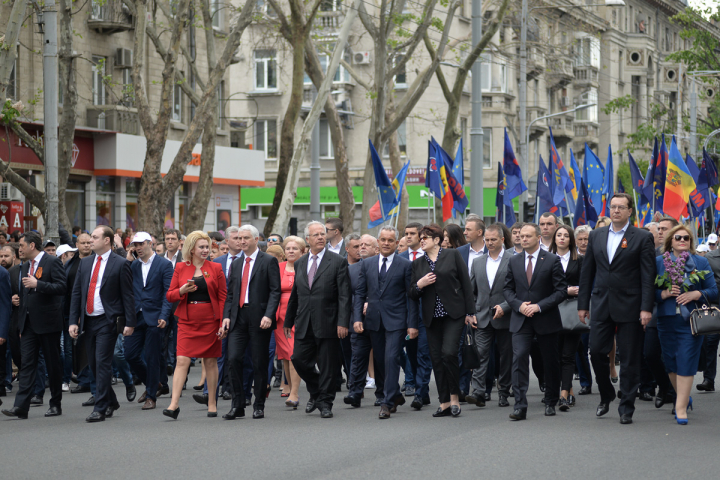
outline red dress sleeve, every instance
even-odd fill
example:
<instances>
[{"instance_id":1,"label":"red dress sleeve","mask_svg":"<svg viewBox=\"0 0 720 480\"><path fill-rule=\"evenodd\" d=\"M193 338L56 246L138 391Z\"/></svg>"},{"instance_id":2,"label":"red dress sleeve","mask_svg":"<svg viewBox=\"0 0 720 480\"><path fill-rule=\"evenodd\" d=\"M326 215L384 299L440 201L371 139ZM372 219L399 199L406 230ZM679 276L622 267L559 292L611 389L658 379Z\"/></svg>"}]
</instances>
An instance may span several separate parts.
<instances>
[{"instance_id":1,"label":"red dress sleeve","mask_svg":"<svg viewBox=\"0 0 720 480\"><path fill-rule=\"evenodd\" d=\"M180 273L182 269L182 263L178 262L176 265L173 275L170 287L166 295L168 301L172 303L179 302L184 296L180 294L179 290L181 286L180 279Z\"/></svg>"}]
</instances>

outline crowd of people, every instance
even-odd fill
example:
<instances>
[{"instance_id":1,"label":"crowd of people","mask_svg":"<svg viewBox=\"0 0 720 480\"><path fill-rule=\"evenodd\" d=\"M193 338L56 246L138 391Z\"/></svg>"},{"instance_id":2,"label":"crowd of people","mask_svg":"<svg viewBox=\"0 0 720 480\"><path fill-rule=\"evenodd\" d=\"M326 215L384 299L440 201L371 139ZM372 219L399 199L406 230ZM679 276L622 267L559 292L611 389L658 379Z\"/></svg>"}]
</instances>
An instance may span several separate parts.
<instances>
[{"instance_id":1,"label":"crowd of people","mask_svg":"<svg viewBox=\"0 0 720 480\"><path fill-rule=\"evenodd\" d=\"M233 226L221 233L164 231L162 242L149 233L99 226L91 232L62 232L59 246L32 230L11 239L0 229L0 397L17 389L13 405L1 410L5 416L26 419L32 405L42 405L47 387L51 393L46 417L61 415L63 392L92 394L82 405L94 407L86 422L103 422L121 407L112 385L122 380L128 402L135 402L140 384L145 388L137 400L143 410L155 410L160 396L171 395L163 415L178 420L189 369L199 362L203 373L192 399L207 406L207 417L218 417L219 399L231 401L225 420L243 417L250 406L253 419L262 419L271 390L278 387L288 409L300 407L303 381L307 390L306 414L319 410L321 418L331 418L337 393L346 385L344 404L358 408L372 388L379 419L388 419L409 399L412 410L432 405L430 379L434 373L438 405L432 417L458 417L463 406L487 407L496 388L498 407L511 407L510 420L526 420L531 367L539 382L546 417L571 411L577 396L593 394L593 377L601 398L595 414L603 417L617 398L620 424L632 424L636 399L672 406L677 424L687 425L694 377L701 370L705 379L695 389L714 392L719 335L693 336L687 319L694 309L717 304L720 255L715 234L698 247L692 228L665 216L640 228L632 226L633 200L620 192L610 199L609 216L600 218L595 228L566 226L552 213L541 214L538 223L487 224L479 217L469 213L463 226L408 223L401 234L394 226L381 226L377 236L352 234L345 236L341 218L308 222L301 236L270 234L266 240L253 225Z\"/></svg>"}]
</instances>

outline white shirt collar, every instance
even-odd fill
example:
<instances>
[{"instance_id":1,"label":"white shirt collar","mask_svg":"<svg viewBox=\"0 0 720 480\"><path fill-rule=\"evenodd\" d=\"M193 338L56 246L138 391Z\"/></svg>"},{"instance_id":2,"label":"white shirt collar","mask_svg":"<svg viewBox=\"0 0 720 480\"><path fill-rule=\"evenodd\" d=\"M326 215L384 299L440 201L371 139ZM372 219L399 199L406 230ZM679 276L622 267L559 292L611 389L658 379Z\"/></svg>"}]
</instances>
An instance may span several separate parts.
<instances>
[{"instance_id":1,"label":"white shirt collar","mask_svg":"<svg viewBox=\"0 0 720 480\"><path fill-rule=\"evenodd\" d=\"M326 250L324 249L323 249L318 253L316 254L311 253L313 252L309 252L309 261L312 262L312 257L315 255L317 256L317 260L318 264L322 259Z\"/></svg>"},{"instance_id":2,"label":"white shirt collar","mask_svg":"<svg viewBox=\"0 0 720 480\"><path fill-rule=\"evenodd\" d=\"M500 251L498 256L497 259L493 259L488 252L487 256L489 261L498 262L502 259L505 252L505 250L503 247Z\"/></svg>"},{"instance_id":3,"label":"white shirt collar","mask_svg":"<svg viewBox=\"0 0 720 480\"><path fill-rule=\"evenodd\" d=\"M247 258L252 258L250 259L254 262L256 260L259 250L260 252L259 248L256 248L252 255L247 256L243 251L242 254Z\"/></svg>"},{"instance_id":4,"label":"white shirt collar","mask_svg":"<svg viewBox=\"0 0 720 480\"><path fill-rule=\"evenodd\" d=\"M31 266L33 260L35 263L35 268L37 268L37 266L45 253L45 252L41 250L36 257L32 260L31 261Z\"/></svg>"},{"instance_id":5,"label":"white shirt collar","mask_svg":"<svg viewBox=\"0 0 720 480\"><path fill-rule=\"evenodd\" d=\"M381 266L383 262L383 258L387 258L387 264L391 264L394 258L395 254L394 252L388 256L386 257L381 254L378 255L379 259L379 263Z\"/></svg>"},{"instance_id":6,"label":"white shirt collar","mask_svg":"<svg viewBox=\"0 0 720 480\"><path fill-rule=\"evenodd\" d=\"M179 248L171 258L169 255L169 251L166 251L165 256L166 259L171 260L171 261L176 259L180 250Z\"/></svg>"},{"instance_id":7,"label":"white shirt collar","mask_svg":"<svg viewBox=\"0 0 720 480\"><path fill-rule=\"evenodd\" d=\"M109 250L103 254L98 256L99 257L100 257L105 261L107 261L110 255L111 251L112 250Z\"/></svg>"},{"instance_id":8,"label":"white shirt collar","mask_svg":"<svg viewBox=\"0 0 720 480\"><path fill-rule=\"evenodd\" d=\"M147 262L143 262L140 258L141 263L146 266L150 266L153 262L153 261L157 254L153 253Z\"/></svg>"},{"instance_id":9,"label":"white shirt collar","mask_svg":"<svg viewBox=\"0 0 720 480\"><path fill-rule=\"evenodd\" d=\"M534 252L530 253L530 254L525 251L525 260L527 261L530 256L536 257L537 258L539 256L540 248L539 246Z\"/></svg>"},{"instance_id":10,"label":"white shirt collar","mask_svg":"<svg viewBox=\"0 0 720 480\"><path fill-rule=\"evenodd\" d=\"M610 232L617 235L618 234L622 233L624 234L628 228L630 224L629 221L628 221L623 228L619 231L615 231L614 228L614 224L613 226L612 222L609 228L609 232Z\"/></svg>"},{"instance_id":11,"label":"white shirt collar","mask_svg":"<svg viewBox=\"0 0 720 480\"><path fill-rule=\"evenodd\" d=\"M571 251L569 249L567 253L563 255L558 255L561 259L561 260L565 261L569 261L571 255Z\"/></svg>"}]
</instances>

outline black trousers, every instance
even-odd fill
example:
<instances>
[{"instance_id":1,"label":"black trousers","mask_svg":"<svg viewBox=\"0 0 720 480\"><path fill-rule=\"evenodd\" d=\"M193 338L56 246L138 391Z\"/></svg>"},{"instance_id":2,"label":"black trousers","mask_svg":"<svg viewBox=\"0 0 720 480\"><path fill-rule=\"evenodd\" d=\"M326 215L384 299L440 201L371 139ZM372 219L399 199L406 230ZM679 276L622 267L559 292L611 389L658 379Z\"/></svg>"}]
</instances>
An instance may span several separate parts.
<instances>
[{"instance_id":1,"label":"black trousers","mask_svg":"<svg viewBox=\"0 0 720 480\"><path fill-rule=\"evenodd\" d=\"M14 406L23 411L27 412L30 406L30 402L35 390L35 385L40 348L42 348L48 374L51 397L49 406L61 408L62 392L62 365L60 351L61 331L43 334L39 334L34 331L28 318L25 322L24 330L21 339L21 345L22 367L19 373L19 388L15 400Z\"/></svg>"},{"instance_id":2,"label":"black trousers","mask_svg":"<svg viewBox=\"0 0 720 480\"><path fill-rule=\"evenodd\" d=\"M11 324L9 330L9 337L6 343L10 349L13 363L17 366L19 372L22 366L21 344L20 337L16 320L14 323L11 319Z\"/></svg>"},{"instance_id":3,"label":"black trousers","mask_svg":"<svg viewBox=\"0 0 720 480\"><path fill-rule=\"evenodd\" d=\"M464 327L464 318L452 318L448 316L433 318L431 324L427 329L428 342L440 403L449 403L451 395L460 395L460 371L458 354L459 350L459 340Z\"/></svg>"},{"instance_id":4,"label":"black trousers","mask_svg":"<svg viewBox=\"0 0 720 480\"><path fill-rule=\"evenodd\" d=\"M94 411L104 414L108 407L117 404L117 398L111 384L113 373L112 361L118 336L116 323L108 321L105 315L98 316L85 316L84 336L89 368L95 376L96 384L95 402Z\"/></svg>"},{"instance_id":5,"label":"black trousers","mask_svg":"<svg viewBox=\"0 0 720 480\"><path fill-rule=\"evenodd\" d=\"M254 319L248 319L247 308L239 308L237 317L228 335L227 350L228 373L230 378L232 397L232 407L238 409L245 409L245 394L243 386L243 369L246 350L250 345L253 368L254 386L254 410L263 410L267 392L269 361L269 347L273 328L263 329L252 325Z\"/></svg>"},{"instance_id":6,"label":"black trousers","mask_svg":"<svg viewBox=\"0 0 720 480\"><path fill-rule=\"evenodd\" d=\"M336 393L336 373L338 368L340 343L337 338L319 338L315 337L311 324L309 324L304 338L294 338L294 350L291 359L298 375L305 381L310 398L320 405L324 405L331 410ZM314 368L317 363L319 372Z\"/></svg>"},{"instance_id":7,"label":"black trousers","mask_svg":"<svg viewBox=\"0 0 720 480\"><path fill-rule=\"evenodd\" d=\"M676 395L673 387L666 372L662 357L662 352L657 328L648 326L645 330L644 341L644 356L645 362L656 382L658 387L657 396L668 396L674 398Z\"/></svg>"},{"instance_id":8,"label":"black trousers","mask_svg":"<svg viewBox=\"0 0 720 480\"><path fill-rule=\"evenodd\" d=\"M534 337L536 337L540 358L542 358L544 380L546 387L544 401L546 405L555 406L558 402L560 390L560 371L559 332L543 335L536 335L531 322L525 321L521 329L512 335L513 357L512 381L515 400L515 409L527 409L528 404L526 395L529 387L529 359Z\"/></svg>"},{"instance_id":9,"label":"black trousers","mask_svg":"<svg viewBox=\"0 0 720 480\"><path fill-rule=\"evenodd\" d=\"M615 322L609 319L601 321L595 321L590 332L590 346L591 360L601 398L601 403L611 403L616 397L616 393L610 379L609 354L613 346L613 340L617 328L617 345L621 351L620 360L621 364L620 389L622 396L618 410L619 414L632 416L635 410L636 393L640 386L640 375L643 350L643 327L639 320L628 322Z\"/></svg>"},{"instance_id":10,"label":"black trousers","mask_svg":"<svg viewBox=\"0 0 720 480\"><path fill-rule=\"evenodd\" d=\"M381 324L381 331L374 331L366 330L360 334L354 332L349 335L352 347L352 358L351 362L352 366L349 382L350 386L349 391L350 395L360 398L363 393L365 386L365 380L369 364L370 352L373 352L376 391L375 389L375 397L381 401L385 396L384 388L385 384L385 331Z\"/></svg>"},{"instance_id":11,"label":"black trousers","mask_svg":"<svg viewBox=\"0 0 720 480\"><path fill-rule=\"evenodd\" d=\"M559 336L560 340L561 362L561 390L569 392L572 388L572 383L576 362L576 355L581 338L581 333L565 332L561 332Z\"/></svg>"}]
</instances>

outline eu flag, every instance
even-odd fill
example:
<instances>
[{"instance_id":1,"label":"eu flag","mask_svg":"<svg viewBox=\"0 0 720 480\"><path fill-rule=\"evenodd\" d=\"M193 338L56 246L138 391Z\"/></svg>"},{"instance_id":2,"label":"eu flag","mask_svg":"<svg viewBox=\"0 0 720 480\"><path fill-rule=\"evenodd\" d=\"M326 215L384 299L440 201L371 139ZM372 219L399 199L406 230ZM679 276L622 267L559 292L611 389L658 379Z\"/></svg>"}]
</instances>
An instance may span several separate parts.
<instances>
[{"instance_id":1,"label":"eu flag","mask_svg":"<svg viewBox=\"0 0 720 480\"><path fill-rule=\"evenodd\" d=\"M516 221L512 200L507 197L507 186L506 177L503 171L502 164L498 161L498 177L496 199L496 221L504 223L506 226L511 227Z\"/></svg>"},{"instance_id":2,"label":"eu flag","mask_svg":"<svg viewBox=\"0 0 720 480\"><path fill-rule=\"evenodd\" d=\"M614 194L614 179L613 164L611 147L609 144L608 149L608 158L606 164L606 169L604 177L603 190L602 188L603 201L601 215L609 216L609 212L610 200Z\"/></svg>"},{"instance_id":3,"label":"eu flag","mask_svg":"<svg viewBox=\"0 0 720 480\"><path fill-rule=\"evenodd\" d=\"M598 217L596 210L592 203L583 179L580 179L579 192L573 219L575 229L580 225L589 225L594 228Z\"/></svg>"},{"instance_id":4,"label":"eu flag","mask_svg":"<svg viewBox=\"0 0 720 480\"><path fill-rule=\"evenodd\" d=\"M382 216L385 217L396 205L396 194L387 175L377 152L371 140L369 138L369 144L375 179L378 192Z\"/></svg>"},{"instance_id":5,"label":"eu flag","mask_svg":"<svg viewBox=\"0 0 720 480\"><path fill-rule=\"evenodd\" d=\"M516 158L507 133L507 129L505 129L505 139L504 150L503 169L507 185L506 196L511 199L520 195L527 190L522 178L522 171Z\"/></svg>"},{"instance_id":6,"label":"eu flag","mask_svg":"<svg viewBox=\"0 0 720 480\"><path fill-rule=\"evenodd\" d=\"M645 198L643 193L644 179L640 170L637 164L628 149L628 154L632 183L632 187L635 192L640 195L641 203L646 203Z\"/></svg>"},{"instance_id":7,"label":"eu flag","mask_svg":"<svg viewBox=\"0 0 720 480\"><path fill-rule=\"evenodd\" d=\"M583 169L583 179L590 196L591 202L599 208L602 206L602 193L605 169L598 158L586 143L585 146L585 155Z\"/></svg>"}]
</instances>

